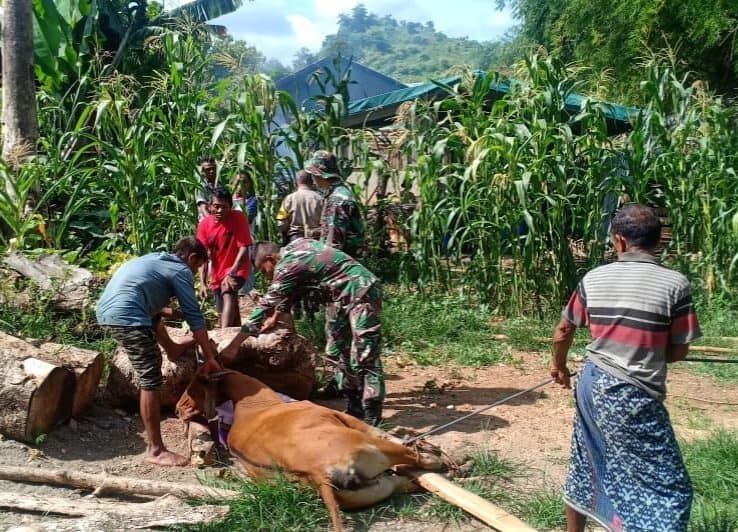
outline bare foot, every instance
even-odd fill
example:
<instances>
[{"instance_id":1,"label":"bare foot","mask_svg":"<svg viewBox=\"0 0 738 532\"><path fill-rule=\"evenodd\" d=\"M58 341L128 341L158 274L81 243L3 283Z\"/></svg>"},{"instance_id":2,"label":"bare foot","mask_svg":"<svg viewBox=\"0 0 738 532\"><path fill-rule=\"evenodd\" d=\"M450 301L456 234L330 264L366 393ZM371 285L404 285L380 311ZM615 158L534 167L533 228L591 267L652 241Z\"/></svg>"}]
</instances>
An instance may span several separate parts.
<instances>
[{"instance_id":1,"label":"bare foot","mask_svg":"<svg viewBox=\"0 0 738 532\"><path fill-rule=\"evenodd\" d=\"M147 451L145 458L146 462L162 466L184 466L189 464L189 460L183 456L165 449L164 450L154 453L154 451Z\"/></svg>"},{"instance_id":2,"label":"bare foot","mask_svg":"<svg viewBox=\"0 0 738 532\"><path fill-rule=\"evenodd\" d=\"M181 357L185 352L196 344L195 338L191 337L187 337L180 341L174 341L170 344L166 350L167 352L167 356L170 361L175 361Z\"/></svg>"}]
</instances>

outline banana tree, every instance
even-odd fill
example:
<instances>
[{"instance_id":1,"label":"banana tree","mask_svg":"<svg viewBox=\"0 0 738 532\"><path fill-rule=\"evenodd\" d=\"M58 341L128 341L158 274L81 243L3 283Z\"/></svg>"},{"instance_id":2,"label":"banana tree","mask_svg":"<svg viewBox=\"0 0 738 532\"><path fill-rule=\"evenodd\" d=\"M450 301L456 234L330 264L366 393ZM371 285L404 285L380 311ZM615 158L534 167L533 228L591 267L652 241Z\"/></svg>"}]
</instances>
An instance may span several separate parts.
<instances>
[{"instance_id":1,"label":"banana tree","mask_svg":"<svg viewBox=\"0 0 738 532\"><path fill-rule=\"evenodd\" d=\"M118 66L127 49L136 44L182 17L199 22L205 22L236 10L243 4L243 0L197 0L163 13L160 4L146 0L135 0L130 2L123 0L33 0L35 21L34 28L34 49L36 74L43 87L52 92L61 92L86 72L96 52L105 65Z\"/></svg>"}]
</instances>

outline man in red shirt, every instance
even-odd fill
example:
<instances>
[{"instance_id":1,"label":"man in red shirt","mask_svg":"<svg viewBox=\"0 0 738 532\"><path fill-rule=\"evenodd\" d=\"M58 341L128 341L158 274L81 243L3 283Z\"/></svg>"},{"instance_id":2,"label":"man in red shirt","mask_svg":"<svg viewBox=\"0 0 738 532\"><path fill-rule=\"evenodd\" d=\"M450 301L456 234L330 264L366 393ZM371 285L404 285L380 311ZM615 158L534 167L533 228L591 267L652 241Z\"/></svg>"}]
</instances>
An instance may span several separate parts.
<instances>
[{"instance_id":1,"label":"man in red shirt","mask_svg":"<svg viewBox=\"0 0 738 532\"><path fill-rule=\"evenodd\" d=\"M231 194L225 187L217 187L210 198L210 214L199 223L196 236L207 248L211 264L206 263L200 268L201 282L201 297L207 297L208 278L209 287L213 290L221 327L237 326L241 325L238 303L238 291L250 274L249 247L252 243L248 221L242 212L234 209Z\"/></svg>"}]
</instances>

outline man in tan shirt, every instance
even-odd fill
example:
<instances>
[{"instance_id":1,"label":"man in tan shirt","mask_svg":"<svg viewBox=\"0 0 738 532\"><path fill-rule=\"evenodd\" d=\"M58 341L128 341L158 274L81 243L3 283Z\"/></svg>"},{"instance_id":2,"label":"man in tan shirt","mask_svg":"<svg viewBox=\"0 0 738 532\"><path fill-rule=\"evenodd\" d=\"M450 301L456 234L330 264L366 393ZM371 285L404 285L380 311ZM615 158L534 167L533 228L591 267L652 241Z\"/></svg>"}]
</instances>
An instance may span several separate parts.
<instances>
[{"instance_id":1,"label":"man in tan shirt","mask_svg":"<svg viewBox=\"0 0 738 532\"><path fill-rule=\"evenodd\" d=\"M286 196L283 201L277 215L277 219L279 231L284 235L285 242L290 242L298 238L305 238L320 239L321 218L323 207L323 198L313 188L313 181L311 175L303 170L299 170L295 176L296 191Z\"/></svg>"},{"instance_id":2,"label":"man in tan shirt","mask_svg":"<svg viewBox=\"0 0 738 532\"><path fill-rule=\"evenodd\" d=\"M284 245L299 238L307 238L320 240L321 232L321 223L324 201L321 195L314 190L314 184L311 174L304 170L299 170L295 177L296 191L285 197L277 215L278 229L282 233ZM314 321L314 314L319 310L320 300L313 291L309 291L301 297L295 300L292 308L292 312L295 319L302 318L303 312L310 322Z\"/></svg>"}]
</instances>

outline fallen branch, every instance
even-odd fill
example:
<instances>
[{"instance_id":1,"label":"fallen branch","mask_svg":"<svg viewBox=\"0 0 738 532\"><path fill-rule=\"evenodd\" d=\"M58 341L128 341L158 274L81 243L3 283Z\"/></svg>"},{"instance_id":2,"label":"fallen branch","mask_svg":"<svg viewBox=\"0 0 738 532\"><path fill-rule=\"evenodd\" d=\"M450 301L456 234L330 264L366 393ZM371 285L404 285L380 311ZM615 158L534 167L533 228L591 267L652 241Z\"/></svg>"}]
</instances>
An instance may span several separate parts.
<instances>
[{"instance_id":1,"label":"fallen branch","mask_svg":"<svg viewBox=\"0 0 738 532\"><path fill-rule=\"evenodd\" d=\"M98 523L115 523L118 529L166 527L176 525L190 525L210 522L224 519L229 511L228 506L205 505L196 507L188 506L176 497L168 495L151 502L141 503L131 503L107 501L96 499L72 499L68 498L5 492L0 492L0 508L20 512L31 512L45 515L54 514L66 516L89 518ZM81 526L76 529L95 529Z\"/></svg>"},{"instance_id":2,"label":"fallen branch","mask_svg":"<svg viewBox=\"0 0 738 532\"><path fill-rule=\"evenodd\" d=\"M95 494L110 493L117 493L131 495L140 495L159 496L170 494L183 499L226 498L233 498L241 495L235 491L192 484L166 482L115 476L104 474L92 474L62 470L51 470L27 467L7 466L0 466L0 480L40 483L61 486L90 489L95 490Z\"/></svg>"}]
</instances>

